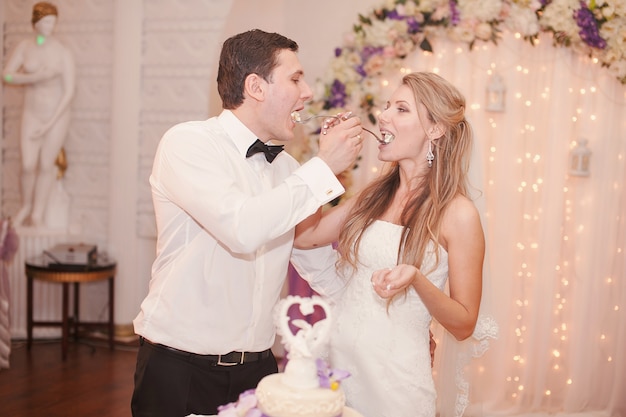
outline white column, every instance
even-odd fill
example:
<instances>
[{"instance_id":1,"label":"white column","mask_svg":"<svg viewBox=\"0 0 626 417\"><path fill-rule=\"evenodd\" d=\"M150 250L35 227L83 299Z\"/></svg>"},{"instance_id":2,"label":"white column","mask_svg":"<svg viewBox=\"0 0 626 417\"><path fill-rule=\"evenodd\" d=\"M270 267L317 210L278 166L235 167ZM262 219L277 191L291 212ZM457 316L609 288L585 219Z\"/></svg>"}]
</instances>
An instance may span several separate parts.
<instances>
[{"instance_id":1,"label":"white column","mask_svg":"<svg viewBox=\"0 0 626 417\"><path fill-rule=\"evenodd\" d=\"M4 45L4 30L5 19L4 6L5 8L4 2L0 6L0 45ZM4 103L4 82L0 81L0 103L3 103ZM3 174L2 176L3 160L4 158L0 157L0 185L3 183ZM4 55L0 53L0 68L4 68L5 63L4 60ZM5 118L0 115L0 132L4 132L3 122ZM2 187L0 186L0 203L2 198ZM0 141L0 146L2 146L4 140L3 137ZM4 213L1 212L2 207L0 206L0 215ZM0 111L4 107L0 104Z\"/></svg>"},{"instance_id":2,"label":"white column","mask_svg":"<svg viewBox=\"0 0 626 417\"><path fill-rule=\"evenodd\" d=\"M123 325L131 323L138 311L138 307L145 292L145 280L137 280L138 272L138 252L139 240L137 229L138 171L139 140L140 130L142 33L143 13L142 0L115 0L113 21L114 59L113 65L112 98L109 193L110 197L109 220L109 251L117 261L117 269L115 295L115 323Z\"/></svg>"}]
</instances>

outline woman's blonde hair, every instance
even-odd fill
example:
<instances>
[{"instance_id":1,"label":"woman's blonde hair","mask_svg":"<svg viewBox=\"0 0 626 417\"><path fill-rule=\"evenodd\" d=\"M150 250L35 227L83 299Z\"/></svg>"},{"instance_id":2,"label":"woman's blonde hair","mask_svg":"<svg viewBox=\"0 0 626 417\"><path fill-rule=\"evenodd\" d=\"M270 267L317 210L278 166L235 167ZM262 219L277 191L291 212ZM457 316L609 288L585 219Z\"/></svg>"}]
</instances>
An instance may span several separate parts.
<instances>
[{"instance_id":1,"label":"woman's blonde hair","mask_svg":"<svg viewBox=\"0 0 626 417\"><path fill-rule=\"evenodd\" d=\"M419 181L419 185L414 194L410 195L400 217L400 222L403 229L397 258L397 262L421 267L429 241L433 241L436 256L440 250L438 241L443 213L457 194L468 196L468 185L467 176L473 137L471 127L465 118L465 98L453 85L437 74L425 72L414 72L403 77L402 84L410 88L417 104L422 103L426 109L428 119L441 127L444 133L440 138L433 140L433 152L435 156L432 166ZM398 162L392 162L379 177L372 182L358 195L357 200L339 236L338 249L341 254L337 267L342 272L346 266L356 269L359 262L357 256L360 243L364 230L372 224L374 220L380 218L388 207L400 185L399 166ZM422 271L425 275L430 271Z\"/></svg>"},{"instance_id":2,"label":"woman's blonde hair","mask_svg":"<svg viewBox=\"0 0 626 417\"><path fill-rule=\"evenodd\" d=\"M39 20L46 16L51 15L58 16L58 12L56 6L51 3L47 2L38 2L33 6L32 19L31 18L32 25L36 24Z\"/></svg>"}]
</instances>

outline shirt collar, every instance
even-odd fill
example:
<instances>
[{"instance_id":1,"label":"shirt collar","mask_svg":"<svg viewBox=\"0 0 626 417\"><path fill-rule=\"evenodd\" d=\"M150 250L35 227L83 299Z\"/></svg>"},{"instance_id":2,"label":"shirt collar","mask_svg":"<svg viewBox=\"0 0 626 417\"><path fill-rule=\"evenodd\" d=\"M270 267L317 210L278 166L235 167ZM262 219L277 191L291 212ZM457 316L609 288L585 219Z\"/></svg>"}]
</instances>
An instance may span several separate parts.
<instances>
[{"instance_id":1,"label":"shirt collar","mask_svg":"<svg viewBox=\"0 0 626 417\"><path fill-rule=\"evenodd\" d=\"M230 138L234 143L241 155L245 158L248 149L257 138L258 137L238 119L232 111L224 109L218 117L219 123Z\"/></svg>"}]
</instances>

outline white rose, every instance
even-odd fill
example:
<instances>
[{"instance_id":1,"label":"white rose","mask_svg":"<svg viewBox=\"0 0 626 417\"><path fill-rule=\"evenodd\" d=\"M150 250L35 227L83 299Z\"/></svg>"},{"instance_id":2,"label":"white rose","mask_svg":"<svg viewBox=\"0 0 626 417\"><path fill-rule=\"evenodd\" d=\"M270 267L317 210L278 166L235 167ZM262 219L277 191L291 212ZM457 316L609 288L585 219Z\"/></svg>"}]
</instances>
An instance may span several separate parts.
<instances>
[{"instance_id":1,"label":"white rose","mask_svg":"<svg viewBox=\"0 0 626 417\"><path fill-rule=\"evenodd\" d=\"M410 39L404 38L398 38L394 43L395 56L404 57L410 53L414 48L414 43Z\"/></svg>"},{"instance_id":2,"label":"white rose","mask_svg":"<svg viewBox=\"0 0 626 417\"><path fill-rule=\"evenodd\" d=\"M626 3L622 0L608 0L603 3L604 4L605 4L610 8L613 10L615 15L624 16L626 13Z\"/></svg>"},{"instance_id":3,"label":"white rose","mask_svg":"<svg viewBox=\"0 0 626 417\"><path fill-rule=\"evenodd\" d=\"M563 32L572 39L573 42L580 42L580 38L578 34L579 30L576 21L572 18L574 11L579 9L581 4L576 0L554 0L547 5L541 19L540 24L545 27L550 28L555 31L559 31Z\"/></svg>"},{"instance_id":4,"label":"white rose","mask_svg":"<svg viewBox=\"0 0 626 417\"><path fill-rule=\"evenodd\" d=\"M368 59L364 66L364 69L368 75L381 73L385 63L385 58L381 55L374 55Z\"/></svg>"},{"instance_id":5,"label":"white rose","mask_svg":"<svg viewBox=\"0 0 626 417\"><path fill-rule=\"evenodd\" d=\"M473 0L458 0L458 6L460 13L461 19L474 18L483 22L488 22L497 19L499 16L503 6L502 0L481 0L480 2Z\"/></svg>"},{"instance_id":6,"label":"white rose","mask_svg":"<svg viewBox=\"0 0 626 417\"><path fill-rule=\"evenodd\" d=\"M418 2L420 4L416 4L416 8L421 12L431 12L431 11L440 7L444 7L449 8L449 5L448 0L423 0Z\"/></svg>"},{"instance_id":7,"label":"white rose","mask_svg":"<svg viewBox=\"0 0 626 417\"><path fill-rule=\"evenodd\" d=\"M344 33L343 41L345 46L350 47L354 47L354 46L356 42L356 36L354 32L349 32L345 34Z\"/></svg>"},{"instance_id":8,"label":"white rose","mask_svg":"<svg viewBox=\"0 0 626 417\"><path fill-rule=\"evenodd\" d=\"M626 62L622 61L612 63L609 67L609 72L615 76L620 79L622 79L626 78Z\"/></svg>"},{"instance_id":9,"label":"white rose","mask_svg":"<svg viewBox=\"0 0 626 417\"><path fill-rule=\"evenodd\" d=\"M488 40L491 38L492 34L492 29L490 24L488 23L483 22L478 24L475 29L476 37L483 40Z\"/></svg>"},{"instance_id":10,"label":"white rose","mask_svg":"<svg viewBox=\"0 0 626 417\"><path fill-rule=\"evenodd\" d=\"M464 24L460 24L460 25L453 27L450 33L450 37L455 40L462 42L470 43L475 39L474 30L470 27Z\"/></svg>"},{"instance_id":11,"label":"white rose","mask_svg":"<svg viewBox=\"0 0 626 417\"><path fill-rule=\"evenodd\" d=\"M515 4L513 4L511 8L510 14L505 24L514 32L520 32L524 36L529 36L537 34L539 31L539 23L536 15L534 11L528 8L522 8Z\"/></svg>"},{"instance_id":12,"label":"white rose","mask_svg":"<svg viewBox=\"0 0 626 417\"><path fill-rule=\"evenodd\" d=\"M344 51L346 64L350 66L357 66L361 64L362 60L360 54L357 53L353 51L347 54L346 55Z\"/></svg>"},{"instance_id":13,"label":"white rose","mask_svg":"<svg viewBox=\"0 0 626 417\"><path fill-rule=\"evenodd\" d=\"M389 44L389 35L390 31L393 27L393 22L389 22L390 18L385 21L375 20L372 21L372 25L364 25L363 29L369 42L369 45L376 47L385 46Z\"/></svg>"},{"instance_id":14,"label":"white rose","mask_svg":"<svg viewBox=\"0 0 626 417\"><path fill-rule=\"evenodd\" d=\"M431 16L432 20L437 21L444 19L450 16L450 9L448 5L445 5L437 7Z\"/></svg>"}]
</instances>

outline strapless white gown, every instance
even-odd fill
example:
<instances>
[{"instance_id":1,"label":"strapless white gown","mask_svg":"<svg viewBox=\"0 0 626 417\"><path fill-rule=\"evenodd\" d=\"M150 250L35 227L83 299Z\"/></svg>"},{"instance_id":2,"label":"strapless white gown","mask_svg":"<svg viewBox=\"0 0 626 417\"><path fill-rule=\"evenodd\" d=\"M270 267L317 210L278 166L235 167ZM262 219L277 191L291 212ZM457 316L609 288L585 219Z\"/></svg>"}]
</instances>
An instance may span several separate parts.
<instances>
[{"instance_id":1,"label":"strapless white gown","mask_svg":"<svg viewBox=\"0 0 626 417\"><path fill-rule=\"evenodd\" d=\"M398 225L382 221L375 221L364 233L360 246L359 259L361 263L358 270L352 277L348 277L345 290L336 301L333 330L330 339L329 359L333 368L348 370L352 375L340 383L347 396L347 404L367 417L435 417L436 395L431 368L429 341L430 314L412 287L406 297L400 296L387 308L387 300L380 298L375 292L370 281L373 271L395 266L402 227ZM441 248L438 267L427 276L438 288L443 289L448 276L448 254ZM423 270L427 271L434 265L435 257L432 250L426 254Z\"/></svg>"}]
</instances>

